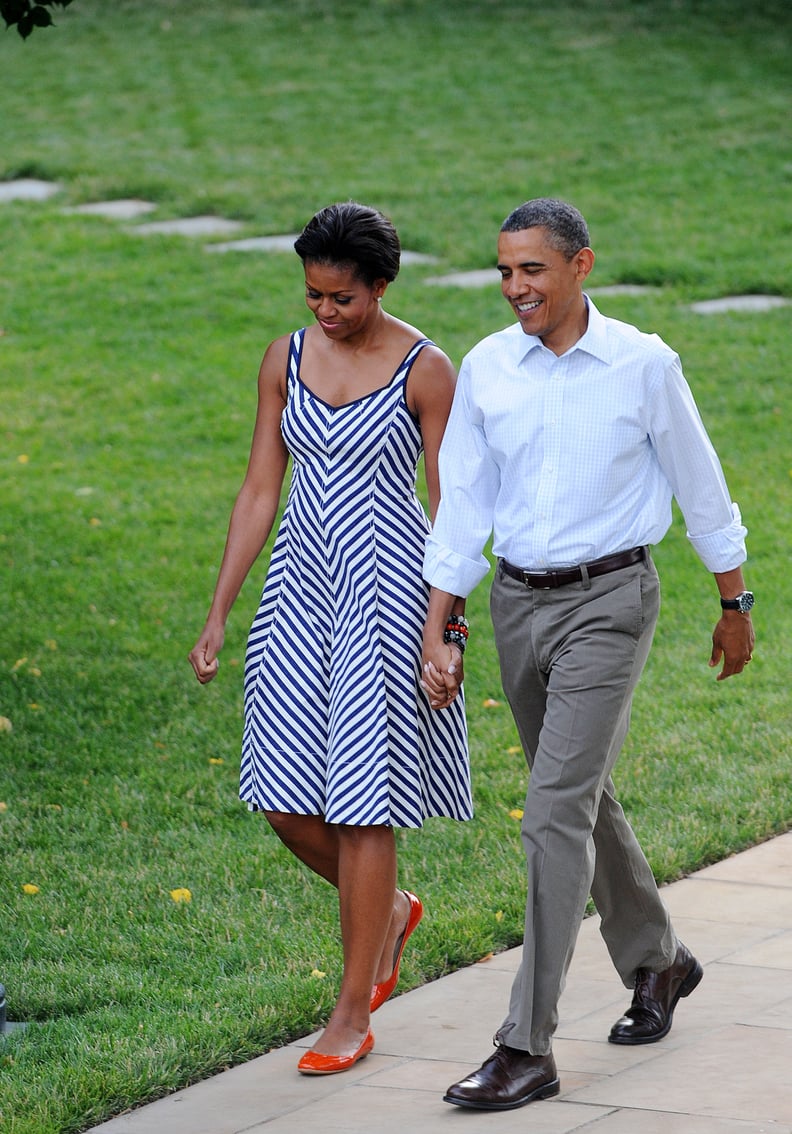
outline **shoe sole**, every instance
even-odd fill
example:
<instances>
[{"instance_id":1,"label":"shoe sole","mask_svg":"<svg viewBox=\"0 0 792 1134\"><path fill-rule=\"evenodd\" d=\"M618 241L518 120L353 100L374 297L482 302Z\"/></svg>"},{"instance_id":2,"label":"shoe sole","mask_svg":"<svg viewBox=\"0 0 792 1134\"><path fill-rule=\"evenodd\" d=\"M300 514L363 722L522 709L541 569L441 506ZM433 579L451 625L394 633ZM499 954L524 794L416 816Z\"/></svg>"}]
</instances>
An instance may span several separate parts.
<instances>
[{"instance_id":1,"label":"shoe sole","mask_svg":"<svg viewBox=\"0 0 792 1134\"><path fill-rule=\"evenodd\" d=\"M703 976L703 969L700 962L696 961L683 981L672 1003L665 1028L659 1032L648 1036L643 1036L618 1038L608 1037L609 1042L619 1045L630 1046L636 1046L645 1045L657 1042L668 1034L672 1025L674 1011L679 1000L690 995L702 980Z\"/></svg>"},{"instance_id":2,"label":"shoe sole","mask_svg":"<svg viewBox=\"0 0 792 1134\"><path fill-rule=\"evenodd\" d=\"M515 1101L501 1103L477 1101L472 1099L461 1099L446 1095L442 1098L444 1102L467 1108L481 1110L506 1110L515 1109L532 1102L547 1099L558 1095L560 1091L560 1080L557 1078L538 1087L527 1095Z\"/></svg>"}]
</instances>

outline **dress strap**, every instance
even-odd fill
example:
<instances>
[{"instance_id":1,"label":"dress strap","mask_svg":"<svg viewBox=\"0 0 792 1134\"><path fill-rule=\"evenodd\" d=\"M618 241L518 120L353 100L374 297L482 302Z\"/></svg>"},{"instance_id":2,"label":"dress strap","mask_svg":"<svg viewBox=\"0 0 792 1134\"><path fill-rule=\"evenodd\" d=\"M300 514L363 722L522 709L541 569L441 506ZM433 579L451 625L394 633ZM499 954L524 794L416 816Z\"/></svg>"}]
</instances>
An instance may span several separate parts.
<instances>
[{"instance_id":1,"label":"dress strap","mask_svg":"<svg viewBox=\"0 0 792 1134\"><path fill-rule=\"evenodd\" d=\"M435 345L430 339L424 338L414 343L395 373L394 378L401 377L403 384L406 384L407 379L414 363L421 351L427 346L431 346Z\"/></svg>"},{"instance_id":2,"label":"dress strap","mask_svg":"<svg viewBox=\"0 0 792 1134\"><path fill-rule=\"evenodd\" d=\"M290 337L288 361L287 366L287 384L289 396L293 387L299 378L301 358L305 335L306 328L305 327L293 332Z\"/></svg>"}]
</instances>

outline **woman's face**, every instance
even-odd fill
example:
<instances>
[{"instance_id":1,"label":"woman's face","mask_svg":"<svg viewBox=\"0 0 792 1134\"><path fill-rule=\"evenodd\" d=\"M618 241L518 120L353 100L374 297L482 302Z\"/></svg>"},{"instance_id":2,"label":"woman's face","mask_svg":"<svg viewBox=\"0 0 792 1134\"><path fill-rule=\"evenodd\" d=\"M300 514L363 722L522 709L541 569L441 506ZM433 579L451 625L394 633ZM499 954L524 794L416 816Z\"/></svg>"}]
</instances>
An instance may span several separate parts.
<instances>
[{"instance_id":1,"label":"woman's face","mask_svg":"<svg viewBox=\"0 0 792 1134\"><path fill-rule=\"evenodd\" d=\"M384 279L369 285L360 280L350 265L334 265L308 261L305 266L306 303L316 318L323 332L328 338L338 341L349 339L367 328L379 311L379 302L387 285Z\"/></svg>"}]
</instances>

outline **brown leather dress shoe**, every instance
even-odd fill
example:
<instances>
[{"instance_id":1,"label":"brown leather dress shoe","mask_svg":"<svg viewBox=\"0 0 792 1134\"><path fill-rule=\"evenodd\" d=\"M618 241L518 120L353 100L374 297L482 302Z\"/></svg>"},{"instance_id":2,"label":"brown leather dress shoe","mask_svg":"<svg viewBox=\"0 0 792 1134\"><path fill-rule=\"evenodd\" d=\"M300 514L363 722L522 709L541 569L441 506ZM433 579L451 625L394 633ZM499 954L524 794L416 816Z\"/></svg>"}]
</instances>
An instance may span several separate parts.
<instances>
[{"instance_id":1,"label":"brown leather dress shoe","mask_svg":"<svg viewBox=\"0 0 792 1134\"><path fill-rule=\"evenodd\" d=\"M444 1101L464 1107L488 1110L503 1110L516 1108L536 1100L549 1098L558 1094L560 1087L552 1054L538 1056L500 1044L478 1071L462 1081L451 1086L444 1097Z\"/></svg>"},{"instance_id":2,"label":"brown leather dress shoe","mask_svg":"<svg viewBox=\"0 0 792 1134\"><path fill-rule=\"evenodd\" d=\"M616 1022L610 1032L609 1041L614 1044L633 1045L653 1043L667 1035L672 1024L674 1010L679 999L687 996L697 987L703 976L702 966L680 942L674 962L670 967L658 974L641 968L636 975L634 998L631 1005L624 1016Z\"/></svg>"}]
</instances>

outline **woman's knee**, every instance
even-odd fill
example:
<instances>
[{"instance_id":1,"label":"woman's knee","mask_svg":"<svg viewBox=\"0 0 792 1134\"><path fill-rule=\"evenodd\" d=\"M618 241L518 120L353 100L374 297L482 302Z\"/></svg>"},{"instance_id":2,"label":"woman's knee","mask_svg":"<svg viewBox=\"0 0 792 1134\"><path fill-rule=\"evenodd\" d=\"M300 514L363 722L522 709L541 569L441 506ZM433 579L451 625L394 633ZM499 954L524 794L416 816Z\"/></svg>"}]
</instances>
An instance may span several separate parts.
<instances>
[{"instance_id":1,"label":"woman's knee","mask_svg":"<svg viewBox=\"0 0 792 1134\"><path fill-rule=\"evenodd\" d=\"M272 829L284 842L290 842L304 834L309 820L315 821L317 817L277 811L265 811L265 816Z\"/></svg>"}]
</instances>

